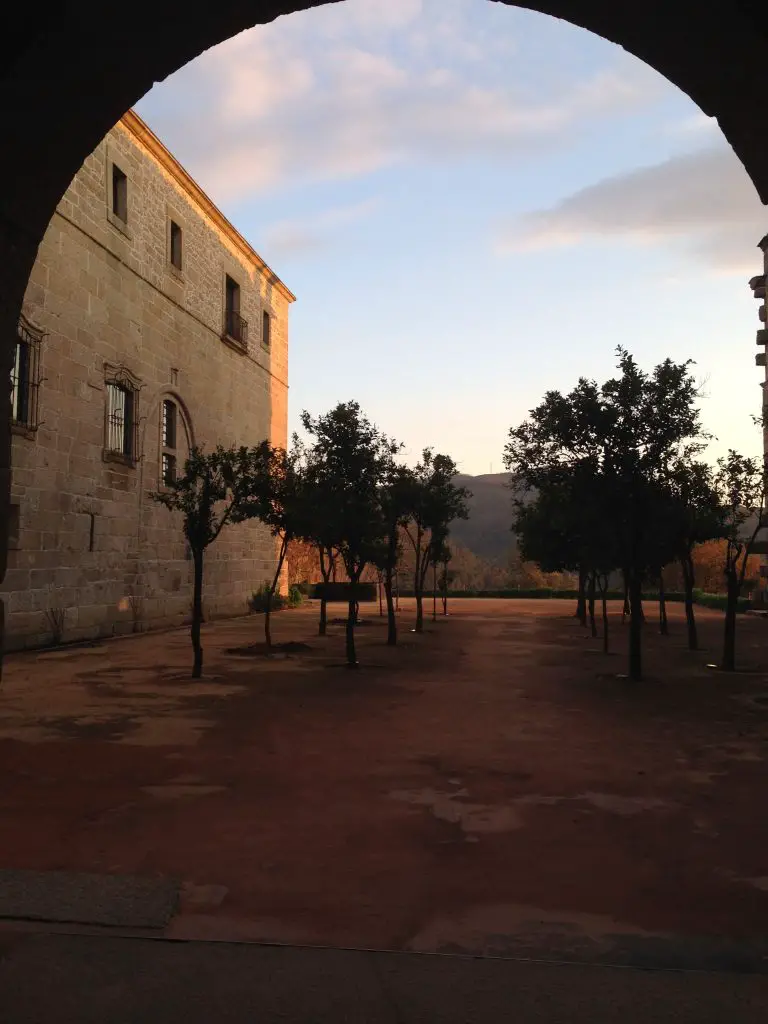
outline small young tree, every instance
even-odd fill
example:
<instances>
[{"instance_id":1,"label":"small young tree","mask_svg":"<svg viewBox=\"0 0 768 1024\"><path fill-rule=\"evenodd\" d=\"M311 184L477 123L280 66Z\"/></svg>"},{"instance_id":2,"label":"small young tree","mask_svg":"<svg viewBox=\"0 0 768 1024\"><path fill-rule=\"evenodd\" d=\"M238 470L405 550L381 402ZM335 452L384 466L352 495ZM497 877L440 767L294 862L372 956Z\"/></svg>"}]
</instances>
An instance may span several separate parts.
<instances>
[{"instance_id":1,"label":"small young tree","mask_svg":"<svg viewBox=\"0 0 768 1024\"><path fill-rule=\"evenodd\" d=\"M392 461L385 469L379 496L382 519L382 542L376 555L377 565L381 572L386 600L387 614L387 645L392 646L397 645L397 625L394 594L394 584L399 561L402 553L401 537L403 529L409 518L414 487L413 471Z\"/></svg>"},{"instance_id":2,"label":"small young tree","mask_svg":"<svg viewBox=\"0 0 768 1024\"><path fill-rule=\"evenodd\" d=\"M765 501L765 468L756 460L745 457L730 449L727 456L718 460L714 481L715 489L718 495L725 546L724 570L727 596L724 629L722 668L727 671L735 671L736 621L738 601L744 581L750 550L762 525Z\"/></svg>"},{"instance_id":3,"label":"small young tree","mask_svg":"<svg viewBox=\"0 0 768 1024\"><path fill-rule=\"evenodd\" d=\"M433 453L431 449L424 449L421 460L413 470L413 480L410 518L405 530L414 551L414 586L417 610L415 629L417 633L423 632L423 594L428 571L433 558L447 535L448 526L457 518L467 519L469 514L468 499L472 496L466 488L457 486L452 482L458 472L455 462L449 456ZM433 534L439 539L437 545L433 547L430 540Z\"/></svg>"},{"instance_id":4,"label":"small young tree","mask_svg":"<svg viewBox=\"0 0 768 1024\"><path fill-rule=\"evenodd\" d=\"M248 473L252 453L246 448L224 448L220 446L207 454L201 447L192 448L185 465L184 474L176 479L167 489L152 493L151 498L170 510L181 512L183 516L183 530L192 553L194 573L191 636L194 655L192 678L201 678L203 665L203 651L201 640L203 576L205 551L217 538L227 524L237 521L246 498Z\"/></svg>"},{"instance_id":5,"label":"small young tree","mask_svg":"<svg viewBox=\"0 0 768 1024\"><path fill-rule=\"evenodd\" d=\"M350 586L346 632L347 666L356 669L355 628L357 613L357 585L367 564L374 562L382 544L382 521L380 501L380 489L388 467L400 446L386 438L363 414L357 402L339 403L327 414L313 419L306 411L302 415L302 424L314 441L308 456L308 478L313 492L323 497L319 503L324 519L322 529L329 529L324 543L339 551ZM309 500L310 517L315 504ZM310 519L309 532L315 534L320 531L313 530Z\"/></svg>"},{"instance_id":6,"label":"small young tree","mask_svg":"<svg viewBox=\"0 0 768 1024\"><path fill-rule=\"evenodd\" d=\"M670 468L666 484L669 498L671 526L671 537L675 554L682 572L685 603L688 648L695 651L698 647L698 638L694 607L694 592L696 581L695 549L700 545L722 536L723 529L718 495L714 485L712 469L703 462L678 460Z\"/></svg>"},{"instance_id":7,"label":"small young tree","mask_svg":"<svg viewBox=\"0 0 768 1024\"><path fill-rule=\"evenodd\" d=\"M307 502L306 479L303 469L303 450L296 440L291 453L265 440L252 452L243 486L247 496L235 514L237 519L257 518L267 526L277 543L277 559L275 571L266 591L266 601L264 622L266 648L271 649L271 611L273 601L290 544L307 532Z\"/></svg>"},{"instance_id":8,"label":"small young tree","mask_svg":"<svg viewBox=\"0 0 768 1024\"><path fill-rule=\"evenodd\" d=\"M440 557L440 562L441 570L438 583L442 601L443 616L448 616L448 592L453 574L448 567L453 557L453 548L446 543L443 547Z\"/></svg>"}]
</instances>

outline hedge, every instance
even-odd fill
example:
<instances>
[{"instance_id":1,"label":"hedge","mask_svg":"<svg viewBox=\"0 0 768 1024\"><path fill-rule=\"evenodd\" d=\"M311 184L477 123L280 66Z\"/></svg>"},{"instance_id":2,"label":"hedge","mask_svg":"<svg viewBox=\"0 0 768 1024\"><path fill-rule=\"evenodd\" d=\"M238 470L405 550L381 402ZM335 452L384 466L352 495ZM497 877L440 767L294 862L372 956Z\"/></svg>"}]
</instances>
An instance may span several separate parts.
<instances>
[{"instance_id":1,"label":"hedge","mask_svg":"<svg viewBox=\"0 0 768 1024\"><path fill-rule=\"evenodd\" d=\"M522 599L561 599L576 600L578 596L578 590L546 588L536 589L476 590L449 590L448 597L463 598L499 598ZM667 601L684 601L684 593L670 592L665 595ZM606 597L610 600L623 600L623 591L609 591ZM658 600L658 592L650 591L643 594L643 600ZM401 589L398 595L402 597L414 597L416 593L411 589L407 590ZM431 589L424 592L424 596L431 596ZM599 601L601 596L598 590L596 596Z\"/></svg>"},{"instance_id":2,"label":"hedge","mask_svg":"<svg viewBox=\"0 0 768 1024\"><path fill-rule=\"evenodd\" d=\"M533 589L479 590L449 590L448 598L493 598L516 599L550 599L577 600L578 590L545 588ZM695 589L693 593L695 603L702 606L724 611L726 604L726 596L722 594L711 594ZM682 592L669 592L664 595L667 602L683 603L686 595ZM739 597L737 611L742 614L752 606L749 597ZM643 601L657 601L659 596L658 591L648 591L643 593ZM609 591L607 596L609 600L623 600L624 596L623 591ZM400 597L414 597L414 590L400 590ZM431 597L431 590L425 591L424 597ZM598 591L596 597L600 600L601 596Z\"/></svg>"},{"instance_id":3,"label":"hedge","mask_svg":"<svg viewBox=\"0 0 768 1024\"><path fill-rule=\"evenodd\" d=\"M727 601L726 595L706 593L698 590L694 590L694 599L696 603L702 606L719 610L725 610ZM751 606L750 598L744 597L740 597L737 602L737 611L742 613L748 610Z\"/></svg>"}]
</instances>

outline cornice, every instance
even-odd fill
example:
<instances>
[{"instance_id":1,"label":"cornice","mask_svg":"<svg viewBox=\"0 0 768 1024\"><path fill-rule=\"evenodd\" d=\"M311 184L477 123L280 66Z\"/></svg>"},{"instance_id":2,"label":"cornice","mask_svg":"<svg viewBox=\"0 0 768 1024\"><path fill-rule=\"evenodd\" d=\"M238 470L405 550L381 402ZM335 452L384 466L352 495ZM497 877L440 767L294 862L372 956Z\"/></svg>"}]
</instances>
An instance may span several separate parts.
<instances>
[{"instance_id":1,"label":"cornice","mask_svg":"<svg viewBox=\"0 0 768 1024\"><path fill-rule=\"evenodd\" d=\"M249 261L255 265L289 302L295 301L296 297L264 261L187 172L135 111L131 109L122 117L120 122L124 127L151 155L156 162L168 173L194 204L198 206L220 231L241 253Z\"/></svg>"}]
</instances>

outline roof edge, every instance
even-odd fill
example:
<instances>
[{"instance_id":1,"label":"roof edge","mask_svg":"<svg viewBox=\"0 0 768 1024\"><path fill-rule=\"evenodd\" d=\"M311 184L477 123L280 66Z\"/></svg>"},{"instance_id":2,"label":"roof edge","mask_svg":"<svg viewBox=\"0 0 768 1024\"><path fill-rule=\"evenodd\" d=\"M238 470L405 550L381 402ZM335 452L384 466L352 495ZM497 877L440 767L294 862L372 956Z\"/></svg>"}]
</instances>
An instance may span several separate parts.
<instances>
[{"instance_id":1,"label":"roof edge","mask_svg":"<svg viewBox=\"0 0 768 1024\"><path fill-rule=\"evenodd\" d=\"M120 123L148 150L157 161L175 180L193 201L202 208L205 213L245 257L256 265L289 302L294 302L296 297L206 194L138 114L131 108L121 119Z\"/></svg>"}]
</instances>

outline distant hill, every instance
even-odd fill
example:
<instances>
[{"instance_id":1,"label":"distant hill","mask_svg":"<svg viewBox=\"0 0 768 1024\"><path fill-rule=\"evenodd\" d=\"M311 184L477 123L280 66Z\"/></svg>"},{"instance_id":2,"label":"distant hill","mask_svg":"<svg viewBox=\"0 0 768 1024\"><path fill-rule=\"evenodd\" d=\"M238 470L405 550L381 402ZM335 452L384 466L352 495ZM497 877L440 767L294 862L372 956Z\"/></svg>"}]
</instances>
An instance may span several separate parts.
<instances>
[{"instance_id":1,"label":"distant hill","mask_svg":"<svg viewBox=\"0 0 768 1024\"><path fill-rule=\"evenodd\" d=\"M511 532L512 514L512 494L507 485L511 475L506 473L472 476L460 474L455 479L456 484L469 488L473 496L470 502L470 517L467 521L457 520L451 526L451 536L477 556L488 560L506 562L510 551L516 544L515 535Z\"/></svg>"}]
</instances>

